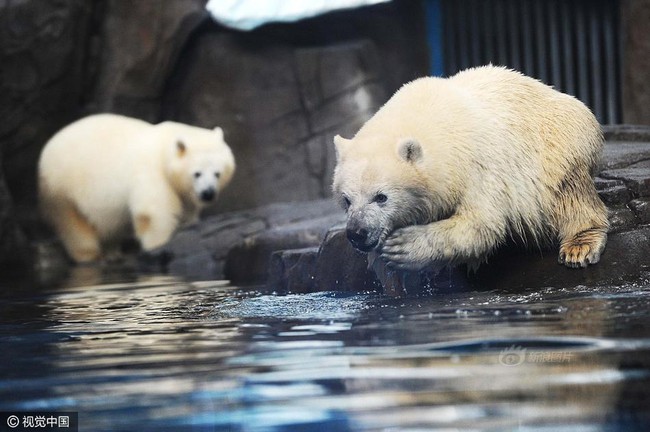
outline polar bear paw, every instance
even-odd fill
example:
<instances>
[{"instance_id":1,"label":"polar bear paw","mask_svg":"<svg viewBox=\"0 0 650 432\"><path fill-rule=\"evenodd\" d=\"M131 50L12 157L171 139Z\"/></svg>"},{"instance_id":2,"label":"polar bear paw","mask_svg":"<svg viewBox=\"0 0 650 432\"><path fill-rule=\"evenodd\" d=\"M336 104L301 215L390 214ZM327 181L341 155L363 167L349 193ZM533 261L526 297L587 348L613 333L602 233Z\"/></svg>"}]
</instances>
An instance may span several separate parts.
<instances>
[{"instance_id":1,"label":"polar bear paw","mask_svg":"<svg viewBox=\"0 0 650 432\"><path fill-rule=\"evenodd\" d=\"M606 244L607 236L602 230L596 229L589 229L575 235L568 241L562 242L558 258L558 262L572 268L584 268L591 264L596 264L600 259L601 254Z\"/></svg>"},{"instance_id":2,"label":"polar bear paw","mask_svg":"<svg viewBox=\"0 0 650 432\"><path fill-rule=\"evenodd\" d=\"M409 226L394 231L385 241L381 249L381 257L389 267L402 270L420 270L426 267L434 261L434 247L430 241L430 234L426 226Z\"/></svg>"}]
</instances>

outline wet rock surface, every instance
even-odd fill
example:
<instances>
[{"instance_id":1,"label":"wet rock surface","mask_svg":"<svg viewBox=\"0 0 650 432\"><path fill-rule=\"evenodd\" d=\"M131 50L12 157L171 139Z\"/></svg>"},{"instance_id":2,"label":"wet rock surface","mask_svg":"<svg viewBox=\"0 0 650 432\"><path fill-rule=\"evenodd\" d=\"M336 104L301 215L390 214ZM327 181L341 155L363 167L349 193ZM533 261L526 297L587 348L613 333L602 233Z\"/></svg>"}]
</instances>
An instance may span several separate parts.
<instances>
[{"instance_id":1,"label":"wet rock surface","mask_svg":"<svg viewBox=\"0 0 650 432\"><path fill-rule=\"evenodd\" d=\"M389 295L414 295L442 291L472 289L519 289L551 286L555 287L586 286L627 282L650 275L650 170L643 161L650 158L650 142L632 143L611 141L606 144L604 170L593 180L600 195L609 208L611 226L607 248L599 263L582 270L569 269L557 264L557 249L527 250L513 245L502 248L473 274L464 267L443 270L437 273L412 273L392 272L377 265L369 269L368 256L351 247L343 230L344 213L330 200L269 205L253 210L209 217L199 225L180 231L167 246L150 254L143 255L143 262L160 266L173 273L214 278L226 277L234 284L266 284L268 288L280 292L349 291L382 290Z\"/></svg>"},{"instance_id":2,"label":"wet rock surface","mask_svg":"<svg viewBox=\"0 0 650 432\"><path fill-rule=\"evenodd\" d=\"M271 256L277 251L318 247L332 225L342 222L344 215L331 199L297 203L272 204L249 210L210 216L198 223L181 230L164 246L156 250L140 254L140 267L145 270L161 270L195 279L220 279L227 277L235 284L257 284L264 283L268 276Z\"/></svg>"}]
</instances>

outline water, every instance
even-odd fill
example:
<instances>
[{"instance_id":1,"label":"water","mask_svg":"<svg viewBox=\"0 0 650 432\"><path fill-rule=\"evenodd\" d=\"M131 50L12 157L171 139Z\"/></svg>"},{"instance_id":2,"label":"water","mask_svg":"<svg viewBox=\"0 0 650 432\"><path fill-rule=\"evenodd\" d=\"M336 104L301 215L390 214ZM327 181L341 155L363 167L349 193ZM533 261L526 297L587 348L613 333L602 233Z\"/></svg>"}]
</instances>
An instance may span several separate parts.
<instances>
[{"instance_id":1,"label":"water","mask_svg":"<svg viewBox=\"0 0 650 432\"><path fill-rule=\"evenodd\" d=\"M252 288L236 288L220 282L184 282L170 277L124 275L95 282L80 270L82 276L57 288L37 289L5 284L0 291L0 411L78 411L82 431L418 431L430 430L602 431L650 430L650 285L614 287L453 293L394 300L375 294L326 293L279 295Z\"/></svg>"}]
</instances>

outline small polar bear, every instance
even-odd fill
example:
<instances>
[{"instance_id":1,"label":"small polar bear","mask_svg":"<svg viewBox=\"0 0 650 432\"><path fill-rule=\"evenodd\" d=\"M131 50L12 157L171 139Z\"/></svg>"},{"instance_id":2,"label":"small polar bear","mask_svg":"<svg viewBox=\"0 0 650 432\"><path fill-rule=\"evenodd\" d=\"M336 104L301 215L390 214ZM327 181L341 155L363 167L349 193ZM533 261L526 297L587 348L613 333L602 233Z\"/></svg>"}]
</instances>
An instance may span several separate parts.
<instances>
[{"instance_id":1,"label":"small polar bear","mask_svg":"<svg viewBox=\"0 0 650 432\"><path fill-rule=\"evenodd\" d=\"M606 243L608 227L607 209L598 196L591 176L597 168L602 151L603 139L597 119L583 103L538 81L502 67L486 66L463 71L447 79L430 77L418 79L404 86L350 139L334 137L337 158L332 191L347 212L347 237L357 249L379 255L391 269L420 270L434 265L466 263L473 269L509 239L540 245L555 241L560 244L559 262L574 269L598 262Z\"/></svg>"},{"instance_id":2,"label":"small polar bear","mask_svg":"<svg viewBox=\"0 0 650 432\"><path fill-rule=\"evenodd\" d=\"M71 258L80 263L98 260L102 255L102 248L114 246L127 236L134 233L144 250L151 250L166 243L179 225L195 222L203 208L214 203L218 194L230 181L234 173L235 163L231 150L224 140L222 130L218 127L212 130L169 121L154 125L141 120L113 114L100 114L87 117L70 124L51 138L42 151L38 167L39 198L42 215L53 227Z\"/></svg>"}]
</instances>

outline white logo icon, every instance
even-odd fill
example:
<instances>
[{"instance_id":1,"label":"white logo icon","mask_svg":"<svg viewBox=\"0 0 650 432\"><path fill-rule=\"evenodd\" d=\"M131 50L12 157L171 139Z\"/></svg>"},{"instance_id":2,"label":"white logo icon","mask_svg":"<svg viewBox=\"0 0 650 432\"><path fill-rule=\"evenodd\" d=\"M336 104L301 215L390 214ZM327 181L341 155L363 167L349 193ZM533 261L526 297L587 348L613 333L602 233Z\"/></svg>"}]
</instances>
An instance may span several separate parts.
<instances>
[{"instance_id":1,"label":"white logo icon","mask_svg":"<svg viewBox=\"0 0 650 432\"><path fill-rule=\"evenodd\" d=\"M500 363L506 366L516 366L520 365L525 361L526 357L526 353L527 349L523 348L520 346L511 345L510 347L504 349L500 352L499 359Z\"/></svg>"},{"instance_id":2,"label":"white logo icon","mask_svg":"<svg viewBox=\"0 0 650 432\"><path fill-rule=\"evenodd\" d=\"M18 417L14 415L12 415L7 418L7 425L11 428L15 428L20 425L20 421Z\"/></svg>"}]
</instances>

